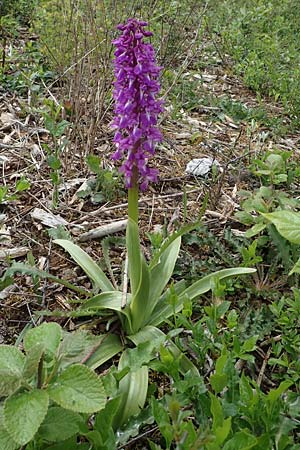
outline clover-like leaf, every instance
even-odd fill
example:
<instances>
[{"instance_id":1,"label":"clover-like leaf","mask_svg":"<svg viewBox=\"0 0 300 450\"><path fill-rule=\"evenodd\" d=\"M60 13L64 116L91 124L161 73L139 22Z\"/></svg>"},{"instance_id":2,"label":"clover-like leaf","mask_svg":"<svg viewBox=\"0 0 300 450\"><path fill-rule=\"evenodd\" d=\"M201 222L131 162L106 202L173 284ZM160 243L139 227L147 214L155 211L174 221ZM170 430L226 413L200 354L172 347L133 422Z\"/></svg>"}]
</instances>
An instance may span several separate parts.
<instances>
[{"instance_id":1,"label":"clover-like leaf","mask_svg":"<svg viewBox=\"0 0 300 450\"><path fill-rule=\"evenodd\" d=\"M53 384L48 387L49 397L64 408L77 412L88 413L92 413L100 410L105 407L106 399L105 391L101 379L89 368L80 364L75 364L68 367L61 373Z\"/></svg>"},{"instance_id":2,"label":"clover-like leaf","mask_svg":"<svg viewBox=\"0 0 300 450\"><path fill-rule=\"evenodd\" d=\"M8 433L14 441L20 445L24 445L29 442L33 438L46 415L48 408L49 398L47 392L42 390L32 390L34 391L19 393L11 396L5 401L3 414L5 427Z\"/></svg>"}]
</instances>

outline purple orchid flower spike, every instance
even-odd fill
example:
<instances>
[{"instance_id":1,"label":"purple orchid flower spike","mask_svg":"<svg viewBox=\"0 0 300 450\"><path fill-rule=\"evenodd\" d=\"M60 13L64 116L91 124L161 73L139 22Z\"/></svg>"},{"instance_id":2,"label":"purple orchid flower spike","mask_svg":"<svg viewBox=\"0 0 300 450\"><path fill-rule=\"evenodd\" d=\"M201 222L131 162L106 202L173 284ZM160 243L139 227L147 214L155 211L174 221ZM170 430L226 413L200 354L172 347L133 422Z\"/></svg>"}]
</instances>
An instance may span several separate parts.
<instances>
[{"instance_id":1,"label":"purple orchid flower spike","mask_svg":"<svg viewBox=\"0 0 300 450\"><path fill-rule=\"evenodd\" d=\"M116 131L114 139L117 149L112 159L124 161L119 171L124 172L126 187L131 188L139 185L141 190L147 189L149 182L157 181L158 171L148 166L148 160L154 153L155 145L162 140L162 136L157 126L157 116L163 110L162 101L156 98L160 88L158 80L161 68L156 65L154 49L151 44L144 42L144 38L153 34L143 28L147 26L147 22L129 19L126 24L117 27L122 33L120 37L112 42L116 47L114 60L115 74L114 90L113 95L115 102L114 112L115 116L112 125Z\"/></svg>"}]
</instances>

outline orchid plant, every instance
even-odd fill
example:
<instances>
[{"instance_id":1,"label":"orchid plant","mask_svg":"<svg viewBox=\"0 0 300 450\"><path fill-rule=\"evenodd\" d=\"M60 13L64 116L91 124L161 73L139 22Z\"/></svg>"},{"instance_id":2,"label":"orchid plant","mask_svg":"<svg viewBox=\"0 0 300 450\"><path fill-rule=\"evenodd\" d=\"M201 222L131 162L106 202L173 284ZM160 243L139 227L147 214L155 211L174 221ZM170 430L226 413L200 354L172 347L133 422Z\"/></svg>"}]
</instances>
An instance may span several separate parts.
<instances>
[{"instance_id":1,"label":"orchid plant","mask_svg":"<svg viewBox=\"0 0 300 450\"><path fill-rule=\"evenodd\" d=\"M184 279L176 283L170 282L180 248L182 234L192 229L195 225L184 227L167 238L153 258L148 263L141 250L138 223L138 191L147 189L149 182L157 181L158 171L149 166L149 159L154 153L156 144L163 140L157 125L158 115L163 111L163 102L157 98L160 90L159 77L161 68L156 65L154 48L144 40L153 34L145 29L148 23L134 19L129 19L126 24L117 26L122 34L113 42L116 48L114 61L115 77L113 97L115 101L115 115L112 125L115 130L114 142L117 147L112 159L118 160L122 159L120 170L124 174L125 184L128 189L128 222L126 238L130 292L127 292L125 275L122 290L116 290L106 275L87 253L71 241L59 239L54 242L64 248L89 276L98 292L83 302L78 312L83 315L100 314L107 310L113 311L117 314L122 330L117 334L108 334L99 347L92 352L85 362L90 367L95 369L120 352L119 370L127 374L119 382L119 388L122 400L114 421L115 429L121 426L133 415L137 414L145 404L148 387L148 369L146 365L131 370L129 353L126 346L138 346L150 342L159 349L161 345L168 345L169 349L180 362L181 371L185 373L190 371L198 375L198 370L192 363L158 327L182 309L186 300L191 301L210 290L216 277L220 279L237 275L253 273L256 269L248 268L235 268L225 269L206 276L187 287Z\"/></svg>"}]
</instances>

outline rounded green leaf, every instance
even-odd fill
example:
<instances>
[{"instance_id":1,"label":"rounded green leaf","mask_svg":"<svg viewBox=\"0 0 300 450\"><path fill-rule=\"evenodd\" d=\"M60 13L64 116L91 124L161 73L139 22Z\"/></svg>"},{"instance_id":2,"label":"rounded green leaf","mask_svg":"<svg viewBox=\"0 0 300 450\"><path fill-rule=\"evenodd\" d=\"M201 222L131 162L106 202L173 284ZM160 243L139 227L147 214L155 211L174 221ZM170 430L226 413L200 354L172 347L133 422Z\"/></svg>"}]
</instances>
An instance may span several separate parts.
<instances>
[{"instance_id":1,"label":"rounded green leaf","mask_svg":"<svg viewBox=\"0 0 300 450\"><path fill-rule=\"evenodd\" d=\"M43 439L49 442L53 442L62 441L67 439L79 432L81 417L77 413L56 406L49 409L44 421L39 428L38 433Z\"/></svg>"},{"instance_id":2,"label":"rounded green leaf","mask_svg":"<svg viewBox=\"0 0 300 450\"><path fill-rule=\"evenodd\" d=\"M10 436L1 423L0 426L0 449L3 450L15 450L20 447L19 446Z\"/></svg>"},{"instance_id":3,"label":"rounded green leaf","mask_svg":"<svg viewBox=\"0 0 300 450\"><path fill-rule=\"evenodd\" d=\"M42 357L44 350L43 344L36 344L36 345L32 347L29 351L26 356L25 362L23 370L23 377L29 379L33 377L37 372L39 363Z\"/></svg>"},{"instance_id":4,"label":"rounded green leaf","mask_svg":"<svg viewBox=\"0 0 300 450\"><path fill-rule=\"evenodd\" d=\"M42 390L33 390L33 391L16 394L10 397L5 401L3 414L4 418L4 425L10 437L20 445L24 445L30 441L31 441L44 419L48 409L49 398L47 392Z\"/></svg>"},{"instance_id":5,"label":"rounded green leaf","mask_svg":"<svg viewBox=\"0 0 300 450\"><path fill-rule=\"evenodd\" d=\"M29 330L26 334L24 340L24 347L27 354L32 347L36 346L37 344L41 344L46 352L51 354L55 354L60 343L62 335L62 331L60 326L56 322L46 323L46 322L35 328Z\"/></svg>"},{"instance_id":6,"label":"rounded green leaf","mask_svg":"<svg viewBox=\"0 0 300 450\"><path fill-rule=\"evenodd\" d=\"M0 367L0 397L3 396L8 396L12 394L18 389L21 384L21 379L19 375L7 369L1 369Z\"/></svg>"},{"instance_id":7,"label":"rounded green leaf","mask_svg":"<svg viewBox=\"0 0 300 450\"><path fill-rule=\"evenodd\" d=\"M0 345L0 367L21 377L24 364L25 357L21 351L16 347L9 345Z\"/></svg>"},{"instance_id":8,"label":"rounded green leaf","mask_svg":"<svg viewBox=\"0 0 300 450\"><path fill-rule=\"evenodd\" d=\"M60 374L56 380L48 389L50 398L64 408L67 409L78 412L87 413L92 413L100 410L105 407L106 400L106 396L102 381L94 372L87 367L79 364L75 364L68 367Z\"/></svg>"}]
</instances>

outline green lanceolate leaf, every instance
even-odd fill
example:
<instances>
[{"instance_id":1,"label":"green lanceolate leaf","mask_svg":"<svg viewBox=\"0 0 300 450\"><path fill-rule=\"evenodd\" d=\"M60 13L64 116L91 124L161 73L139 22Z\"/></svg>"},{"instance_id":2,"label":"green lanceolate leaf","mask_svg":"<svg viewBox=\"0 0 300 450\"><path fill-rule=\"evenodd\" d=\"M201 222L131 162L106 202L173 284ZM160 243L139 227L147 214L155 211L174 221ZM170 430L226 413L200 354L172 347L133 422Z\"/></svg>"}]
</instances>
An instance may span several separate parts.
<instances>
[{"instance_id":1,"label":"green lanceolate leaf","mask_svg":"<svg viewBox=\"0 0 300 450\"><path fill-rule=\"evenodd\" d=\"M93 413L103 408L106 402L106 397L103 385L101 379L91 370L87 367L79 364L74 364L74 365L67 367L57 378L53 384L49 386L47 390L51 399L64 408L77 412L88 413Z\"/></svg>"},{"instance_id":2,"label":"green lanceolate leaf","mask_svg":"<svg viewBox=\"0 0 300 450\"><path fill-rule=\"evenodd\" d=\"M225 269L218 271L208 275L197 281L190 286L181 293L179 297L183 299L185 295L191 300L209 291L212 286L212 282L214 278L218 278L219 280L230 277L235 276L253 273L257 270L252 268L246 268L238 267L234 268Z\"/></svg>"},{"instance_id":3,"label":"green lanceolate leaf","mask_svg":"<svg viewBox=\"0 0 300 450\"><path fill-rule=\"evenodd\" d=\"M277 230L283 237L291 242L296 244L300 244L300 213L287 210L279 210L281 211L276 211L272 213L267 213L261 214L266 218L274 224Z\"/></svg>"},{"instance_id":4,"label":"green lanceolate leaf","mask_svg":"<svg viewBox=\"0 0 300 450\"><path fill-rule=\"evenodd\" d=\"M179 252L181 243L181 237L179 236L178 238L171 242L171 244L161 253L160 258L157 264L151 269L150 274L150 278L151 282L150 287L149 301L149 305L146 320L150 317L158 301L161 294L172 276Z\"/></svg>"},{"instance_id":5,"label":"green lanceolate leaf","mask_svg":"<svg viewBox=\"0 0 300 450\"><path fill-rule=\"evenodd\" d=\"M123 377L119 384L119 391L122 397L121 403L117 412L114 418L113 425L114 429L117 429L127 422L130 417L137 415L144 406L146 399L148 388L148 368L144 366L135 371L131 371ZM129 362L125 353L123 353L120 359L118 367L120 371L128 366Z\"/></svg>"},{"instance_id":6,"label":"green lanceolate leaf","mask_svg":"<svg viewBox=\"0 0 300 450\"><path fill-rule=\"evenodd\" d=\"M99 367L104 363L123 350L123 345L120 340L119 336L112 334L104 335L101 344L91 352L89 358L84 362L87 366L94 370Z\"/></svg>"},{"instance_id":7,"label":"green lanceolate leaf","mask_svg":"<svg viewBox=\"0 0 300 450\"><path fill-rule=\"evenodd\" d=\"M86 311L88 315L88 313L92 311L94 312L98 310L110 310L115 311L121 315L125 316L129 324L131 325L131 319L130 312L128 307L123 307L123 293L119 291L113 291L111 292L104 292L100 294L96 295L92 297L82 304L79 311ZM131 294L127 294L127 302L131 303Z\"/></svg>"},{"instance_id":8,"label":"green lanceolate leaf","mask_svg":"<svg viewBox=\"0 0 300 450\"><path fill-rule=\"evenodd\" d=\"M148 319L151 314L151 305L149 301L150 277L149 270L145 260L142 257L141 264L141 273L140 284L137 290L133 296L132 300L129 306L130 307L132 331L134 332L138 331L141 327Z\"/></svg>"},{"instance_id":9,"label":"green lanceolate leaf","mask_svg":"<svg viewBox=\"0 0 300 450\"><path fill-rule=\"evenodd\" d=\"M16 273L28 274L29 275L52 280L52 281L62 285L73 291L85 296L90 295L86 290L74 285L63 279L54 276L45 271L40 270L27 264L15 262L7 270L7 275L12 275Z\"/></svg>"},{"instance_id":10,"label":"green lanceolate leaf","mask_svg":"<svg viewBox=\"0 0 300 450\"><path fill-rule=\"evenodd\" d=\"M128 255L128 263L131 291L132 295L134 296L138 290L140 286L141 279L142 273L142 262L143 256L141 252L139 237L139 233L137 224L129 217L128 221L126 233L126 244Z\"/></svg>"},{"instance_id":11,"label":"green lanceolate leaf","mask_svg":"<svg viewBox=\"0 0 300 450\"><path fill-rule=\"evenodd\" d=\"M45 441L52 442L63 441L69 438L79 432L80 426L82 419L79 414L62 408L54 406L49 409L45 418L38 431L39 436L41 436Z\"/></svg>"},{"instance_id":12,"label":"green lanceolate leaf","mask_svg":"<svg viewBox=\"0 0 300 450\"><path fill-rule=\"evenodd\" d=\"M70 241L61 239L53 241L65 249L70 255L74 260L83 270L96 286L103 291L113 291L114 287L99 266L95 263L91 257L78 246Z\"/></svg>"},{"instance_id":13,"label":"green lanceolate leaf","mask_svg":"<svg viewBox=\"0 0 300 450\"><path fill-rule=\"evenodd\" d=\"M5 401L3 414L5 427L12 439L20 445L24 445L30 441L34 436L45 417L48 409L49 398L47 392L42 390L33 390L29 392L25 392L13 395Z\"/></svg>"},{"instance_id":14,"label":"green lanceolate leaf","mask_svg":"<svg viewBox=\"0 0 300 450\"><path fill-rule=\"evenodd\" d=\"M224 269L213 273L204 277L187 288L181 291L178 296L177 303L174 308L174 306L166 302L166 296L165 296L161 297L148 323L148 325L156 326L163 322L175 313L178 313L183 307L185 299L188 298L191 300L207 292L211 289L213 280L216 276L220 280L224 278L238 275L254 273L257 269L249 268L232 268L228 269ZM176 292L177 285L176 283L174 286ZM161 300L164 297L164 301Z\"/></svg>"},{"instance_id":15,"label":"green lanceolate leaf","mask_svg":"<svg viewBox=\"0 0 300 450\"><path fill-rule=\"evenodd\" d=\"M29 353L32 348L39 344L43 347L45 353L53 356L57 352L62 336L62 329L57 323L53 322L45 322L35 328L30 329L26 334L24 338L24 346L26 353Z\"/></svg>"}]
</instances>

